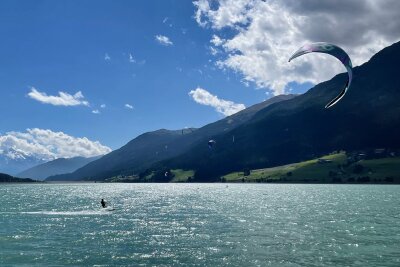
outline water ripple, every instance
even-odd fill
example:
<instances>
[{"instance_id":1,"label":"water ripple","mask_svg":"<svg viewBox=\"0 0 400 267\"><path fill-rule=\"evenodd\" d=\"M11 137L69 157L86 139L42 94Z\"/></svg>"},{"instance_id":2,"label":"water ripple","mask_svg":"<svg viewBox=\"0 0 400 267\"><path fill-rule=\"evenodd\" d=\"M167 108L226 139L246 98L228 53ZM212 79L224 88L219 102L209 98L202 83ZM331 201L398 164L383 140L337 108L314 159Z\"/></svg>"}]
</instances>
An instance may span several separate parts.
<instances>
[{"instance_id":1,"label":"water ripple","mask_svg":"<svg viewBox=\"0 0 400 267\"><path fill-rule=\"evenodd\" d=\"M7 185L0 187L0 265L24 265L31 266L58 265L81 266L147 265L168 266L172 265L197 266L377 266L400 266L400 253L397 247L400 243L400 186L360 185L285 185L273 184L257 185L187 184L40 184L36 185ZM116 209L112 211L101 210L99 200L104 197Z\"/></svg>"}]
</instances>

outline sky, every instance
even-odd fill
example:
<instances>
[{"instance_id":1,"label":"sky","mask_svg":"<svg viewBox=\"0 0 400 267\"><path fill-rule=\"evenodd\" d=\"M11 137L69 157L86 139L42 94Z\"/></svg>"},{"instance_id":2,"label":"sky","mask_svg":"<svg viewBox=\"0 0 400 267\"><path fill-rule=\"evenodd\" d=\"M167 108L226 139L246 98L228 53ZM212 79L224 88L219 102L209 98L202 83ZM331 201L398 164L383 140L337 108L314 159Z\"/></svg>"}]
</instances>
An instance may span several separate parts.
<instances>
[{"instance_id":1,"label":"sky","mask_svg":"<svg viewBox=\"0 0 400 267\"><path fill-rule=\"evenodd\" d=\"M142 133L162 128L179 129L186 127L200 127L279 94L303 93L317 83L331 78L346 69L335 59L322 55L305 56L290 63L286 62L292 53L304 43L322 41L336 43L347 51L355 66L362 64L381 49L399 40L400 34L400 1L392 0L375 1L371 0L323 1L313 0L259 1L251 0L191 1L169 0L143 1L79 1L75 0L43 1L2 0L0 4L0 154L5 154L10 147L29 154L37 154L47 158L100 155L118 148Z\"/></svg>"}]
</instances>

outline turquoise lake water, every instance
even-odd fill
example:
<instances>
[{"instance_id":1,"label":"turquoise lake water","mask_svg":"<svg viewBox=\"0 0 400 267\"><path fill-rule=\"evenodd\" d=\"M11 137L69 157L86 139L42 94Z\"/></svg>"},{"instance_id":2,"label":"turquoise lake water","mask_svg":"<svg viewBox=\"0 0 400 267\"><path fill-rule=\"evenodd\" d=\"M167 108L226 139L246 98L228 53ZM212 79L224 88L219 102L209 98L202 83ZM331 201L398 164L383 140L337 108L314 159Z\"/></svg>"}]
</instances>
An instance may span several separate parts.
<instances>
[{"instance_id":1,"label":"turquoise lake water","mask_svg":"<svg viewBox=\"0 0 400 267\"><path fill-rule=\"evenodd\" d=\"M25 184L0 185L0 266L93 266L139 266L225 266L400 266L400 185L312 185L290 184ZM115 210L106 212L100 208L100 198L105 198Z\"/></svg>"}]
</instances>

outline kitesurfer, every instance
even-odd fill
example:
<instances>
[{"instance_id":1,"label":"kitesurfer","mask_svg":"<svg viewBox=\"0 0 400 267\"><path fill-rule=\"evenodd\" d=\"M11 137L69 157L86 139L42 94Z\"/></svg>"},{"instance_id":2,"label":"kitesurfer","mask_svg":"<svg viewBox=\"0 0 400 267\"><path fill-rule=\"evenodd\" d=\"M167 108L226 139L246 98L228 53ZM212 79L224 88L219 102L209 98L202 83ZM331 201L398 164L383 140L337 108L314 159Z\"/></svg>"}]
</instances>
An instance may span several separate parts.
<instances>
[{"instance_id":1,"label":"kitesurfer","mask_svg":"<svg viewBox=\"0 0 400 267\"><path fill-rule=\"evenodd\" d=\"M103 208L106 208L106 203L103 198L102 200L101 198L101 204Z\"/></svg>"}]
</instances>

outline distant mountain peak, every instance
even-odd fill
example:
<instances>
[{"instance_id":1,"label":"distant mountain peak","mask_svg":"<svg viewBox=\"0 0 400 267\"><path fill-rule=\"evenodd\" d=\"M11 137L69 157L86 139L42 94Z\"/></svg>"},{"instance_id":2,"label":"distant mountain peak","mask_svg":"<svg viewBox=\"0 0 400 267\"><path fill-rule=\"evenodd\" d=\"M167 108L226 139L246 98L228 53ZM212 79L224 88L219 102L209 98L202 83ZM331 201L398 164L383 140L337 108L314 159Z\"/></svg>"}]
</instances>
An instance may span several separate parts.
<instances>
[{"instance_id":1,"label":"distant mountain peak","mask_svg":"<svg viewBox=\"0 0 400 267\"><path fill-rule=\"evenodd\" d=\"M10 147L0 150L0 154L7 158L11 160L25 160L29 158L33 158L44 161L55 159L51 157L50 157L46 155L46 156L38 154L30 153L27 152L15 147Z\"/></svg>"},{"instance_id":2,"label":"distant mountain peak","mask_svg":"<svg viewBox=\"0 0 400 267\"><path fill-rule=\"evenodd\" d=\"M50 176L63 174L70 173L95 160L99 159L101 156L87 158L79 156L78 157L66 158L60 158L44 163L38 165L30 168L18 173L17 177L40 179L38 180L43 180Z\"/></svg>"}]
</instances>

